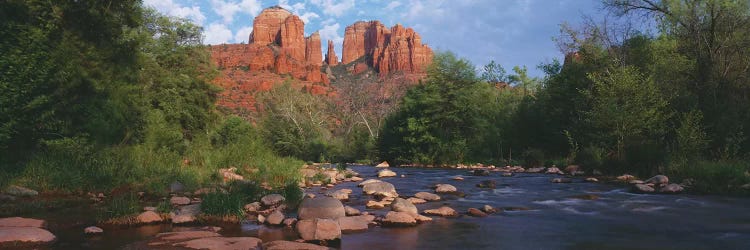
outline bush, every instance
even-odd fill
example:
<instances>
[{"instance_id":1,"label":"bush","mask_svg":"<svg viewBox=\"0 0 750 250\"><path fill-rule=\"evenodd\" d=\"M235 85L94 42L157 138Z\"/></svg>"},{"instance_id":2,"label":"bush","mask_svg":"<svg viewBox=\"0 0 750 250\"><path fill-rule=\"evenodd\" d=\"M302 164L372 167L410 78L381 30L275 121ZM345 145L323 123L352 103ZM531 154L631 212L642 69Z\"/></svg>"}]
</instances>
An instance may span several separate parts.
<instances>
[{"instance_id":1,"label":"bush","mask_svg":"<svg viewBox=\"0 0 750 250\"><path fill-rule=\"evenodd\" d=\"M679 179L693 179L693 186L688 190L696 193L713 194L739 194L750 195L750 190L741 188L741 186L750 183L750 177L747 172L750 171L750 163L741 161L721 161L715 162L703 161L699 161L691 164L687 164L681 168L673 170L670 174Z\"/></svg>"},{"instance_id":2,"label":"bush","mask_svg":"<svg viewBox=\"0 0 750 250\"><path fill-rule=\"evenodd\" d=\"M523 157L525 166L530 167L538 167L543 166L543 162L545 158L545 156L544 152L538 149L529 149L525 151L524 151L522 155Z\"/></svg>"}]
</instances>

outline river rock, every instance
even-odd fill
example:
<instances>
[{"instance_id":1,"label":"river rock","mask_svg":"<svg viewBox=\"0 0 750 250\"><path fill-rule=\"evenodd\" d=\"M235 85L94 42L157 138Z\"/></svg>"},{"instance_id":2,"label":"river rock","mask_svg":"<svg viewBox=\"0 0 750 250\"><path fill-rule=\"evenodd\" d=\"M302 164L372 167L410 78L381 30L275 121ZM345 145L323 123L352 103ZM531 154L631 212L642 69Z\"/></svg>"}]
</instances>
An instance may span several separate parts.
<instances>
[{"instance_id":1,"label":"river rock","mask_svg":"<svg viewBox=\"0 0 750 250\"><path fill-rule=\"evenodd\" d=\"M658 185L667 184L669 183L669 179L667 176L663 175L656 175L646 180L645 183L655 184Z\"/></svg>"},{"instance_id":2,"label":"river rock","mask_svg":"<svg viewBox=\"0 0 750 250\"><path fill-rule=\"evenodd\" d=\"M376 165L375 167L380 168L385 168L390 167L389 163L386 161L385 161L381 162L382 163Z\"/></svg>"},{"instance_id":3,"label":"river rock","mask_svg":"<svg viewBox=\"0 0 750 250\"><path fill-rule=\"evenodd\" d=\"M417 215L418 213L418 209L410 202L404 199L400 198L396 198L391 204L391 207L392 211L401 212L405 212L413 215Z\"/></svg>"},{"instance_id":4,"label":"river rock","mask_svg":"<svg viewBox=\"0 0 750 250\"><path fill-rule=\"evenodd\" d=\"M639 193L652 193L655 191L654 188L648 185L644 184L635 184L633 187L633 191Z\"/></svg>"},{"instance_id":5,"label":"river rock","mask_svg":"<svg viewBox=\"0 0 750 250\"><path fill-rule=\"evenodd\" d=\"M267 207L278 205L285 201L285 199L282 195L278 194L271 194L264 196L261 199L261 203L265 206L269 206Z\"/></svg>"},{"instance_id":6,"label":"river rock","mask_svg":"<svg viewBox=\"0 0 750 250\"><path fill-rule=\"evenodd\" d=\"M371 200L370 200L366 203L366 207L370 209L380 209L384 208L387 204L384 202L377 201Z\"/></svg>"},{"instance_id":7,"label":"river rock","mask_svg":"<svg viewBox=\"0 0 750 250\"><path fill-rule=\"evenodd\" d=\"M329 248L323 246L307 243L288 241L280 240L264 243L262 246L264 250L287 250L291 249L298 250L328 250Z\"/></svg>"},{"instance_id":8,"label":"river rock","mask_svg":"<svg viewBox=\"0 0 750 250\"><path fill-rule=\"evenodd\" d=\"M437 209L432 209L424 210L423 213L429 215L433 215L447 217L451 217L456 216L458 215L456 211L455 210L451 208L446 206L443 206Z\"/></svg>"},{"instance_id":9,"label":"river rock","mask_svg":"<svg viewBox=\"0 0 750 250\"><path fill-rule=\"evenodd\" d=\"M625 182L626 182L637 179L633 176L634 175L625 174L617 177L616 178L617 180Z\"/></svg>"},{"instance_id":10,"label":"river rock","mask_svg":"<svg viewBox=\"0 0 750 250\"><path fill-rule=\"evenodd\" d=\"M47 224L46 221L37 219L17 217L10 217L8 218L0 218L0 227L28 227L45 228Z\"/></svg>"},{"instance_id":11,"label":"river rock","mask_svg":"<svg viewBox=\"0 0 750 250\"><path fill-rule=\"evenodd\" d=\"M587 182L591 182L596 183L594 182L599 182L599 180L598 179L593 177L588 177L590 178L586 178L585 181Z\"/></svg>"},{"instance_id":12,"label":"river rock","mask_svg":"<svg viewBox=\"0 0 750 250\"><path fill-rule=\"evenodd\" d=\"M375 179L370 179L366 180L358 184L359 187L363 187L368 184L373 183L382 182L381 180Z\"/></svg>"},{"instance_id":13,"label":"river rock","mask_svg":"<svg viewBox=\"0 0 750 250\"><path fill-rule=\"evenodd\" d=\"M490 174L490 172L488 170L484 169L476 169L471 171L472 175L477 176L489 176Z\"/></svg>"},{"instance_id":14,"label":"river rock","mask_svg":"<svg viewBox=\"0 0 750 250\"><path fill-rule=\"evenodd\" d=\"M513 173L511 172L505 172L501 174L501 176L506 177L512 177L513 175Z\"/></svg>"},{"instance_id":15,"label":"river rock","mask_svg":"<svg viewBox=\"0 0 750 250\"><path fill-rule=\"evenodd\" d=\"M5 189L5 193L10 195L22 197L26 197L37 196L38 192L34 190L27 188L15 185L10 185Z\"/></svg>"},{"instance_id":16,"label":"river rock","mask_svg":"<svg viewBox=\"0 0 750 250\"><path fill-rule=\"evenodd\" d=\"M660 189L659 190L660 193L674 194L682 192L684 189L681 185L672 183L674 184L669 184L665 186Z\"/></svg>"},{"instance_id":17,"label":"river rock","mask_svg":"<svg viewBox=\"0 0 750 250\"><path fill-rule=\"evenodd\" d=\"M437 184L435 190L435 192L440 193L453 193L457 192L457 188L449 184ZM420 198L422 197L417 197Z\"/></svg>"},{"instance_id":18,"label":"river rock","mask_svg":"<svg viewBox=\"0 0 750 250\"><path fill-rule=\"evenodd\" d=\"M632 180L628 181L628 184L634 185L637 184L647 184L644 181L640 180Z\"/></svg>"},{"instance_id":19,"label":"river rock","mask_svg":"<svg viewBox=\"0 0 750 250\"><path fill-rule=\"evenodd\" d=\"M550 181L553 183L571 183L572 181L571 179L567 178L554 178Z\"/></svg>"},{"instance_id":20,"label":"river rock","mask_svg":"<svg viewBox=\"0 0 750 250\"><path fill-rule=\"evenodd\" d=\"M244 210L249 213L253 213L258 212L261 208L262 207L260 203L261 202L254 202L252 203L247 204L244 206Z\"/></svg>"},{"instance_id":21,"label":"river rock","mask_svg":"<svg viewBox=\"0 0 750 250\"><path fill-rule=\"evenodd\" d=\"M394 186L390 183L381 181L382 182L376 182L367 184L363 186L363 191L365 194L377 196L382 197L398 197L398 193L396 191Z\"/></svg>"},{"instance_id":22,"label":"river rock","mask_svg":"<svg viewBox=\"0 0 750 250\"><path fill-rule=\"evenodd\" d=\"M398 174L388 169L383 169L378 172L378 176L379 178L390 177L394 177Z\"/></svg>"},{"instance_id":23,"label":"river rock","mask_svg":"<svg viewBox=\"0 0 750 250\"><path fill-rule=\"evenodd\" d=\"M368 225L369 221L363 216L353 216L349 217L342 217L337 219L337 223L338 223L340 227L342 232L346 233L351 232L365 231L368 229Z\"/></svg>"},{"instance_id":24,"label":"river rock","mask_svg":"<svg viewBox=\"0 0 750 250\"><path fill-rule=\"evenodd\" d=\"M388 226L416 226L417 222L414 215L409 213L404 212L390 211L386 215L382 221L383 225Z\"/></svg>"},{"instance_id":25,"label":"river rock","mask_svg":"<svg viewBox=\"0 0 750 250\"><path fill-rule=\"evenodd\" d=\"M244 180L244 177L236 173L237 168L231 167L233 168L223 168L218 170L219 176L222 177L223 182L229 182L237 180Z\"/></svg>"},{"instance_id":26,"label":"river rock","mask_svg":"<svg viewBox=\"0 0 750 250\"><path fill-rule=\"evenodd\" d=\"M456 176L452 178L452 180L461 181L465 180L464 179L464 178L460 176Z\"/></svg>"},{"instance_id":27,"label":"river rock","mask_svg":"<svg viewBox=\"0 0 750 250\"><path fill-rule=\"evenodd\" d=\"M103 229L95 226L89 226L84 229L84 233L87 234L100 234L104 232Z\"/></svg>"},{"instance_id":28,"label":"river rock","mask_svg":"<svg viewBox=\"0 0 750 250\"><path fill-rule=\"evenodd\" d=\"M50 232L44 229L35 227L0 227L0 247L5 245L9 246L49 244L56 240L56 236Z\"/></svg>"},{"instance_id":29,"label":"river rock","mask_svg":"<svg viewBox=\"0 0 750 250\"><path fill-rule=\"evenodd\" d=\"M327 193L327 196L340 200L348 200L349 198L348 194L352 192L348 192L345 190L338 190L331 192ZM349 191L351 191L350 189Z\"/></svg>"},{"instance_id":30,"label":"river rock","mask_svg":"<svg viewBox=\"0 0 750 250\"><path fill-rule=\"evenodd\" d=\"M542 173L540 172L544 171L544 167L533 167L526 169L525 172L528 173Z\"/></svg>"},{"instance_id":31,"label":"river rock","mask_svg":"<svg viewBox=\"0 0 750 250\"><path fill-rule=\"evenodd\" d=\"M153 223L160 222L163 220L160 215L153 211L145 211L140 214L136 217L136 221L140 224L148 224Z\"/></svg>"},{"instance_id":32,"label":"river rock","mask_svg":"<svg viewBox=\"0 0 750 250\"><path fill-rule=\"evenodd\" d=\"M497 213L498 211L499 210L489 205L484 205L482 209L482 211L489 214L492 213Z\"/></svg>"},{"instance_id":33,"label":"river rock","mask_svg":"<svg viewBox=\"0 0 750 250\"><path fill-rule=\"evenodd\" d=\"M361 214L361 212L357 209L350 206L345 206L345 215L348 216L356 216Z\"/></svg>"},{"instance_id":34,"label":"river rock","mask_svg":"<svg viewBox=\"0 0 750 250\"><path fill-rule=\"evenodd\" d=\"M411 203L416 205L417 204L422 204L427 202L426 200L414 197L409 197L411 198L405 199L410 202L411 202Z\"/></svg>"},{"instance_id":35,"label":"river rock","mask_svg":"<svg viewBox=\"0 0 750 250\"><path fill-rule=\"evenodd\" d=\"M414 217L416 221L421 223L422 222L428 222L434 220L430 217L428 217L426 216L417 214L415 217L414 215Z\"/></svg>"},{"instance_id":36,"label":"river rock","mask_svg":"<svg viewBox=\"0 0 750 250\"><path fill-rule=\"evenodd\" d=\"M297 220L296 218L285 218L282 223L288 228L291 228L296 224Z\"/></svg>"},{"instance_id":37,"label":"river rock","mask_svg":"<svg viewBox=\"0 0 750 250\"><path fill-rule=\"evenodd\" d=\"M153 239L149 241L148 245L151 246L169 245L190 240L203 238L214 237L221 237L221 235L215 232L203 230L192 230L190 231L184 231L172 232L160 233L156 235Z\"/></svg>"},{"instance_id":38,"label":"river rock","mask_svg":"<svg viewBox=\"0 0 750 250\"><path fill-rule=\"evenodd\" d=\"M599 199L599 196L592 194L585 194L581 195L572 196L570 197L574 199L587 200L595 200Z\"/></svg>"},{"instance_id":39,"label":"river rock","mask_svg":"<svg viewBox=\"0 0 750 250\"><path fill-rule=\"evenodd\" d=\"M481 211L481 210L474 208L469 208L467 212L468 215L475 217L484 217L489 216L486 213Z\"/></svg>"},{"instance_id":40,"label":"river rock","mask_svg":"<svg viewBox=\"0 0 750 250\"><path fill-rule=\"evenodd\" d=\"M174 243L173 246L186 248L191 249L200 249L223 250L248 249L260 249L262 241L261 239L253 237L208 237L204 238L196 239L177 243Z\"/></svg>"},{"instance_id":41,"label":"river rock","mask_svg":"<svg viewBox=\"0 0 750 250\"><path fill-rule=\"evenodd\" d=\"M431 193L425 192L419 192L415 194L414 197L428 201L437 201L441 199L441 198L439 195Z\"/></svg>"},{"instance_id":42,"label":"river rock","mask_svg":"<svg viewBox=\"0 0 750 250\"><path fill-rule=\"evenodd\" d=\"M196 221L196 217L200 214L201 210L200 207L200 203L194 204L181 207L171 214L171 219L173 224L191 223Z\"/></svg>"},{"instance_id":43,"label":"river rock","mask_svg":"<svg viewBox=\"0 0 750 250\"><path fill-rule=\"evenodd\" d=\"M350 178L350 181L353 182L360 182L364 179L363 178L355 176L354 176Z\"/></svg>"},{"instance_id":44,"label":"river rock","mask_svg":"<svg viewBox=\"0 0 750 250\"><path fill-rule=\"evenodd\" d=\"M477 187L482 188L489 188L493 189L496 188L496 181L494 180L484 180L482 181L476 185Z\"/></svg>"},{"instance_id":45,"label":"river rock","mask_svg":"<svg viewBox=\"0 0 750 250\"><path fill-rule=\"evenodd\" d=\"M303 201L299 207L298 212L300 220L319 219L335 219L346 216L344 207L340 200L330 197L318 197L312 199L308 198L303 200Z\"/></svg>"},{"instance_id":46,"label":"river rock","mask_svg":"<svg viewBox=\"0 0 750 250\"><path fill-rule=\"evenodd\" d=\"M187 197L181 196L176 196L171 198L170 199L170 204L172 204L174 206L178 206L187 205L191 203L191 199Z\"/></svg>"},{"instance_id":47,"label":"river rock","mask_svg":"<svg viewBox=\"0 0 750 250\"><path fill-rule=\"evenodd\" d=\"M266 217L264 215L260 214L258 214L256 218L256 221L261 224L265 223L266 219Z\"/></svg>"},{"instance_id":48,"label":"river rock","mask_svg":"<svg viewBox=\"0 0 750 250\"><path fill-rule=\"evenodd\" d=\"M547 169L545 173L548 174L559 174L561 175L565 173L556 167L551 167Z\"/></svg>"},{"instance_id":49,"label":"river rock","mask_svg":"<svg viewBox=\"0 0 750 250\"><path fill-rule=\"evenodd\" d=\"M329 219L317 219L303 219L298 221L296 227L299 234L302 239L306 241L319 240L323 241L328 240L333 240L341 238L341 229L339 225L336 221Z\"/></svg>"},{"instance_id":50,"label":"river rock","mask_svg":"<svg viewBox=\"0 0 750 250\"><path fill-rule=\"evenodd\" d=\"M266 222L271 225L280 225L284 221L285 217L283 213L279 210L278 209L273 212L266 218Z\"/></svg>"}]
</instances>

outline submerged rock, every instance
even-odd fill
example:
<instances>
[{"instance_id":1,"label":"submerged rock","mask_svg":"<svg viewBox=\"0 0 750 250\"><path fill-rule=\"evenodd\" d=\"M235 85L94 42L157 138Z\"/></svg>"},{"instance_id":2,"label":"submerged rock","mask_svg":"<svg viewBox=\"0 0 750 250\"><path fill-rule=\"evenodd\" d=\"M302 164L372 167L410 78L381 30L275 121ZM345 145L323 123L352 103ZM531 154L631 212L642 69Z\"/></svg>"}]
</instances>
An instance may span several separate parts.
<instances>
[{"instance_id":1,"label":"submerged rock","mask_svg":"<svg viewBox=\"0 0 750 250\"><path fill-rule=\"evenodd\" d=\"M471 171L472 175L477 176L489 176L490 174L490 172L488 170L484 169L476 169Z\"/></svg>"},{"instance_id":2,"label":"submerged rock","mask_svg":"<svg viewBox=\"0 0 750 250\"><path fill-rule=\"evenodd\" d=\"M661 193L670 194L674 194L682 192L684 189L681 185L677 184L668 184L660 189L659 192Z\"/></svg>"},{"instance_id":3,"label":"submerged rock","mask_svg":"<svg viewBox=\"0 0 750 250\"><path fill-rule=\"evenodd\" d=\"M476 185L477 187L482 188L489 188L493 189L496 188L496 181L494 180L484 180Z\"/></svg>"},{"instance_id":4,"label":"submerged rock","mask_svg":"<svg viewBox=\"0 0 750 250\"><path fill-rule=\"evenodd\" d=\"M593 177L588 177L590 178L586 178L585 181L588 182L595 182L593 183L598 182L600 181L598 179Z\"/></svg>"},{"instance_id":5,"label":"submerged rock","mask_svg":"<svg viewBox=\"0 0 750 250\"><path fill-rule=\"evenodd\" d=\"M464 178L460 176L456 176L452 178L452 180L461 181L465 180L464 179Z\"/></svg>"},{"instance_id":6,"label":"submerged rock","mask_svg":"<svg viewBox=\"0 0 750 250\"><path fill-rule=\"evenodd\" d=\"M258 249L261 247L262 241L261 239L253 237L209 237L205 238L195 239L191 240L172 244L174 246L178 247L182 247L190 249L200 249L223 250L246 249Z\"/></svg>"},{"instance_id":7,"label":"submerged rock","mask_svg":"<svg viewBox=\"0 0 750 250\"><path fill-rule=\"evenodd\" d=\"M89 226L84 229L84 233L87 234L100 234L104 232L103 229L95 226Z\"/></svg>"},{"instance_id":8,"label":"submerged rock","mask_svg":"<svg viewBox=\"0 0 750 250\"><path fill-rule=\"evenodd\" d=\"M474 208L469 208L467 212L468 215L476 217L484 217L488 216L487 214L478 209Z\"/></svg>"},{"instance_id":9,"label":"submerged rock","mask_svg":"<svg viewBox=\"0 0 750 250\"><path fill-rule=\"evenodd\" d=\"M498 209L495 208L489 205L484 205L482 209L483 212L488 213L494 213L498 212Z\"/></svg>"},{"instance_id":10,"label":"submerged rock","mask_svg":"<svg viewBox=\"0 0 750 250\"><path fill-rule=\"evenodd\" d=\"M441 199L441 198L439 195L431 193L425 192L419 192L415 194L414 197L428 201L437 201Z\"/></svg>"},{"instance_id":11,"label":"submerged rock","mask_svg":"<svg viewBox=\"0 0 750 250\"><path fill-rule=\"evenodd\" d=\"M429 215L433 215L447 217L451 217L456 216L458 215L456 211L455 210L451 208L446 206L443 206L437 209L432 209L424 210L423 213Z\"/></svg>"},{"instance_id":12,"label":"submerged rock","mask_svg":"<svg viewBox=\"0 0 750 250\"><path fill-rule=\"evenodd\" d=\"M654 188L648 185L644 184L635 184L633 187L633 191L637 193L652 193L656 190Z\"/></svg>"},{"instance_id":13,"label":"submerged rock","mask_svg":"<svg viewBox=\"0 0 750 250\"><path fill-rule=\"evenodd\" d=\"M435 192L440 193L453 193L457 192L457 188L449 184L437 184L435 190Z\"/></svg>"},{"instance_id":14,"label":"submerged rock","mask_svg":"<svg viewBox=\"0 0 750 250\"><path fill-rule=\"evenodd\" d=\"M394 177L398 174L388 169L383 169L378 172L378 176L379 178L390 177Z\"/></svg>"},{"instance_id":15,"label":"submerged rock","mask_svg":"<svg viewBox=\"0 0 750 250\"><path fill-rule=\"evenodd\" d=\"M550 181L553 183L571 183L572 181L571 179L567 178L554 178Z\"/></svg>"},{"instance_id":16,"label":"submerged rock","mask_svg":"<svg viewBox=\"0 0 750 250\"><path fill-rule=\"evenodd\" d=\"M181 196L177 196L170 198L170 204L174 206L178 206L187 205L191 203L191 199L187 197Z\"/></svg>"}]
</instances>

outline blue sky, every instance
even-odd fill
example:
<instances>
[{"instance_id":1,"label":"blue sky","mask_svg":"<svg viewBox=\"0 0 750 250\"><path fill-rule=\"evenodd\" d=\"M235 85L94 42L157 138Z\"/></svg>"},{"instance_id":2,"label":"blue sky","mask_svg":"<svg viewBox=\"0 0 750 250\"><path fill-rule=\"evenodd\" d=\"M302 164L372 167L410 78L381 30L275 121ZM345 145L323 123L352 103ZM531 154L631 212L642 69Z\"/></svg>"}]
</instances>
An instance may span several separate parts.
<instances>
[{"instance_id":1,"label":"blue sky","mask_svg":"<svg viewBox=\"0 0 750 250\"><path fill-rule=\"evenodd\" d=\"M499 62L509 73L514 65L527 65L532 76L543 75L536 67L539 63L563 58L552 39L559 35L559 24L566 22L574 26L581 23L583 15L601 16L601 4L599 0L467 0L463 1L449 0L403 0L391 1L369 0L306 0L302 1L282 0L144 0L145 5L150 6L165 14L187 18L204 27L204 43L211 44L247 42L252 26L252 20L264 8L279 5L300 16L305 23L305 36L320 30L324 54L328 40L335 41L337 54L340 58L345 27L359 20L379 20L389 27L398 23L415 29L422 37L422 41L436 50L450 50L462 57L468 59L479 68L491 60Z\"/></svg>"}]
</instances>

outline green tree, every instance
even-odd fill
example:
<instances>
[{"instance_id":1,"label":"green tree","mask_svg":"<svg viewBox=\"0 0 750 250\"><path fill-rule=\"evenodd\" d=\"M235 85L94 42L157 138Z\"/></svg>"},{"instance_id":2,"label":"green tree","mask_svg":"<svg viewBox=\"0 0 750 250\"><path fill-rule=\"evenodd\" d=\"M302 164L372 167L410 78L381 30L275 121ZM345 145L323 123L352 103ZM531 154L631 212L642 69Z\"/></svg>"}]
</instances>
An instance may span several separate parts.
<instances>
[{"instance_id":1,"label":"green tree","mask_svg":"<svg viewBox=\"0 0 750 250\"><path fill-rule=\"evenodd\" d=\"M484 66L482 72L481 79L487 82L491 83L504 82L508 82L508 77L506 76L506 72L504 68L493 60Z\"/></svg>"}]
</instances>

